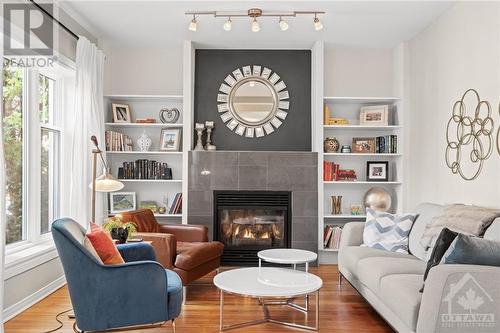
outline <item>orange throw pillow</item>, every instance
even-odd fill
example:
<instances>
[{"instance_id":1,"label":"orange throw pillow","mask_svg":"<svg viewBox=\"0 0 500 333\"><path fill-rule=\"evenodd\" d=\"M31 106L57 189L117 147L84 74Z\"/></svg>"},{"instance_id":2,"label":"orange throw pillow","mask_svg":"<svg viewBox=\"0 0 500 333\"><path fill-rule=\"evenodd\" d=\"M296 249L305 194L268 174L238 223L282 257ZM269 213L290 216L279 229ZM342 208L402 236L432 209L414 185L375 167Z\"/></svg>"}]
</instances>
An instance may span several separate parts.
<instances>
[{"instance_id":1,"label":"orange throw pillow","mask_svg":"<svg viewBox=\"0 0 500 333\"><path fill-rule=\"evenodd\" d=\"M91 223L91 229L87 236L95 250L105 265L110 265L121 264L125 263L122 257L116 247L113 241L107 232L104 231L101 227L94 223Z\"/></svg>"}]
</instances>

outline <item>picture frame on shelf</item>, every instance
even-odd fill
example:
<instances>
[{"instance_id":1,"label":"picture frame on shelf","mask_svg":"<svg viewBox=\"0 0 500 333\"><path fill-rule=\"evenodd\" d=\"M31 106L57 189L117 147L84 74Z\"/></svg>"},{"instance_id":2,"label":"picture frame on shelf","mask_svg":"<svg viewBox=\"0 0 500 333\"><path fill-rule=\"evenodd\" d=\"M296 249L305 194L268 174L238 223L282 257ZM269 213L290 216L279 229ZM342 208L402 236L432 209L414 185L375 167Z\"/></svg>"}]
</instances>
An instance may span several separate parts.
<instances>
[{"instance_id":1,"label":"picture frame on shelf","mask_svg":"<svg viewBox=\"0 0 500 333\"><path fill-rule=\"evenodd\" d=\"M352 139L352 152L355 153L364 154L375 153L376 151L376 139L372 137L356 137Z\"/></svg>"},{"instance_id":2,"label":"picture frame on shelf","mask_svg":"<svg viewBox=\"0 0 500 333\"><path fill-rule=\"evenodd\" d=\"M136 209L136 192L112 192L109 194L110 198L110 213L114 214L129 211Z\"/></svg>"},{"instance_id":3,"label":"picture frame on shelf","mask_svg":"<svg viewBox=\"0 0 500 333\"><path fill-rule=\"evenodd\" d=\"M366 180L369 181L388 181L389 179L389 165L388 161L367 161L366 174Z\"/></svg>"},{"instance_id":4,"label":"picture frame on shelf","mask_svg":"<svg viewBox=\"0 0 500 333\"><path fill-rule=\"evenodd\" d=\"M113 122L116 123L132 123L132 120L131 113L129 105L125 104L120 104L112 103Z\"/></svg>"},{"instance_id":5,"label":"picture frame on shelf","mask_svg":"<svg viewBox=\"0 0 500 333\"><path fill-rule=\"evenodd\" d=\"M160 143L160 151L180 151L181 137L182 132L180 128L165 128L161 130Z\"/></svg>"},{"instance_id":6,"label":"picture frame on shelf","mask_svg":"<svg viewBox=\"0 0 500 333\"><path fill-rule=\"evenodd\" d=\"M374 106L364 106L360 108L360 125L369 126L388 126L389 105L376 105Z\"/></svg>"}]
</instances>

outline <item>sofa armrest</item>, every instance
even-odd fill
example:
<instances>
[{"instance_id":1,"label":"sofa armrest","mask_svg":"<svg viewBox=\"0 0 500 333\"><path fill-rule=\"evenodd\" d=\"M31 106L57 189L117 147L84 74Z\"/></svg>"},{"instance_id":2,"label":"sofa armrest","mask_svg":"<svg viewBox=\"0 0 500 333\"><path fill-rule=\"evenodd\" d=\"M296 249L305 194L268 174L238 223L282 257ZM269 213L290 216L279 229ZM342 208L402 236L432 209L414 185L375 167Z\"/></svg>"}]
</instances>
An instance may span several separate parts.
<instances>
[{"instance_id":1,"label":"sofa armrest","mask_svg":"<svg viewBox=\"0 0 500 333\"><path fill-rule=\"evenodd\" d=\"M342 233L339 248L340 249L344 248L348 246L360 246L363 242L363 233L365 222L350 222L345 224L342 230Z\"/></svg>"},{"instance_id":2,"label":"sofa armrest","mask_svg":"<svg viewBox=\"0 0 500 333\"><path fill-rule=\"evenodd\" d=\"M200 225L184 224L159 224L159 232L163 233L167 233L175 235L176 239L181 242L208 242L208 227Z\"/></svg>"},{"instance_id":3,"label":"sofa armrest","mask_svg":"<svg viewBox=\"0 0 500 333\"><path fill-rule=\"evenodd\" d=\"M481 297L485 305L478 309L482 313L495 313L496 317L500 314L498 305L500 301L500 287L497 282L500 281L500 267L473 265L442 264L434 267L430 270L428 277L426 281L419 312L417 327L417 333L435 332L447 326L442 326L450 323L445 320L451 308L451 313L463 311L463 307L460 306L458 302L459 297L464 295L470 288L474 288L476 295Z\"/></svg>"},{"instance_id":4,"label":"sofa armrest","mask_svg":"<svg viewBox=\"0 0 500 333\"><path fill-rule=\"evenodd\" d=\"M177 241L175 235L164 233L139 233L134 233L134 237L141 238L145 241L149 241L154 249L154 251L156 254L156 260L165 268L172 269L174 264L177 251Z\"/></svg>"}]
</instances>

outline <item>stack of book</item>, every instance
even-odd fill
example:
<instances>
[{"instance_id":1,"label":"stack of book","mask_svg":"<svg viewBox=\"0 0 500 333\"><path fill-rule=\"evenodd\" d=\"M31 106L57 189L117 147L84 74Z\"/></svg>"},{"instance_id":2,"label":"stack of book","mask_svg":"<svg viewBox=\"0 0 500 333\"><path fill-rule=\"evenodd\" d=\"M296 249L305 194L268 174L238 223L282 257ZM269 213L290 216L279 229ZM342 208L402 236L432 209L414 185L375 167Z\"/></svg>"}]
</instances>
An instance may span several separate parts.
<instances>
[{"instance_id":1,"label":"stack of book","mask_svg":"<svg viewBox=\"0 0 500 333\"><path fill-rule=\"evenodd\" d=\"M324 229L324 248L327 249L338 249L341 237L342 231L342 227L337 225L327 225Z\"/></svg>"},{"instance_id":2,"label":"stack of book","mask_svg":"<svg viewBox=\"0 0 500 333\"><path fill-rule=\"evenodd\" d=\"M324 161L324 168L323 181L357 181L357 176L355 170L349 169L344 170L340 169L340 165L333 163L335 162Z\"/></svg>"},{"instance_id":3,"label":"stack of book","mask_svg":"<svg viewBox=\"0 0 500 333\"><path fill-rule=\"evenodd\" d=\"M118 132L112 131L105 131L105 143L107 151L133 151L133 146L132 139L128 136Z\"/></svg>"},{"instance_id":4,"label":"stack of book","mask_svg":"<svg viewBox=\"0 0 500 333\"><path fill-rule=\"evenodd\" d=\"M181 214L182 212L182 193L177 193L171 206L169 212L169 214Z\"/></svg>"},{"instance_id":5,"label":"stack of book","mask_svg":"<svg viewBox=\"0 0 500 333\"><path fill-rule=\"evenodd\" d=\"M157 180L168 180L172 179L172 169L168 167L168 163L144 159L140 159L133 162L123 162L123 167L118 168L118 179L134 179Z\"/></svg>"},{"instance_id":6,"label":"stack of book","mask_svg":"<svg viewBox=\"0 0 500 333\"><path fill-rule=\"evenodd\" d=\"M382 136L376 137L376 153L397 153L397 135L385 135L387 136Z\"/></svg>"}]
</instances>

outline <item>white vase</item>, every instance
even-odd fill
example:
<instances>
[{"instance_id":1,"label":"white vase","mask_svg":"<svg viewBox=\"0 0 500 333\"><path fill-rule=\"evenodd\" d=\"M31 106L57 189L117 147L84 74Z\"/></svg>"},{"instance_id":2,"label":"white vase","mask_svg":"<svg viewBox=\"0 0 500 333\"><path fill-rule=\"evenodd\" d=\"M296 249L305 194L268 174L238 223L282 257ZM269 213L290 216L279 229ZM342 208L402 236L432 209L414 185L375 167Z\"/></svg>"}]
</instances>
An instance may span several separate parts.
<instances>
[{"instance_id":1,"label":"white vase","mask_svg":"<svg viewBox=\"0 0 500 333\"><path fill-rule=\"evenodd\" d=\"M144 131L142 135L138 137L137 141L137 145L138 145L140 151L149 151L149 150L151 146L152 142L151 138L147 136L145 132Z\"/></svg>"}]
</instances>

